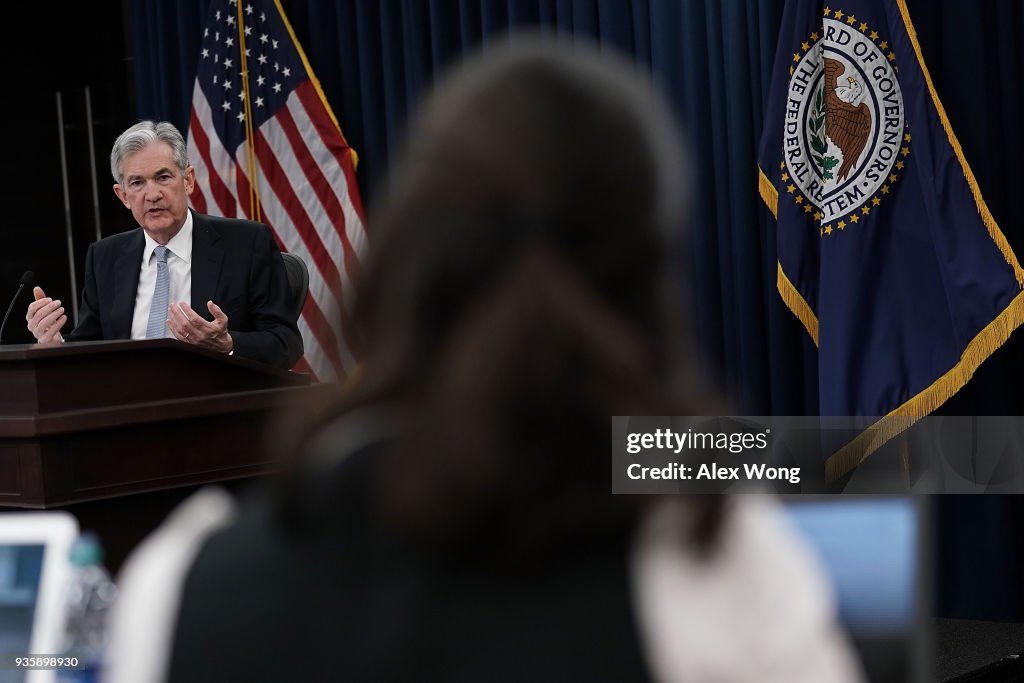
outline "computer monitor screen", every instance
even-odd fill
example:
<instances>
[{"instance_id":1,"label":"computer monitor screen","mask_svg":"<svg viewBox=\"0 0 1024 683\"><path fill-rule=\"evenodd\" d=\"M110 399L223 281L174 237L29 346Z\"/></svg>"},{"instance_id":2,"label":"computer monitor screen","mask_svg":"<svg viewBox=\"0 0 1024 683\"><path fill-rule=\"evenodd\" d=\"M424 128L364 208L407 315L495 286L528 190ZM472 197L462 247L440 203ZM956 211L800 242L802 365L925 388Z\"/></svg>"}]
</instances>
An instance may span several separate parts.
<instances>
[{"instance_id":1,"label":"computer monitor screen","mask_svg":"<svg viewBox=\"0 0 1024 683\"><path fill-rule=\"evenodd\" d=\"M41 544L21 545L0 545L0 653L25 654L30 652L32 634L41 576L45 546ZM24 681L25 672L14 669L0 669L0 682L9 683Z\"/></svg>"},{"instance_id":2,"label":"computer monitor screen","mask_svg":"<svg viewBox=\"0 0 1024 683\"><path fill-rule=\"evenodd\" d=\"M868 680L874 682L926 680L928 676L930 623L928 619L931 593L924 530L927 517L922 500L913 496L858 496L804 497L794 496L785 499L788 515L795 528L810 544L831 581L836 596L839 615L863 664Z\"/></svg>"},{"instance_id":3,"label":"computer monitor screen","mask_svg":"<svg viewBox=\"0 0 1024 683\"><path fill-rule=\"evenodd\" d=\"M37 512L0 514L0 656L4 657L0 670L0 683L45 683L54 679L54 670L35 670L12 667L12 658L30 655L57 655L60 646L65 612L67 580L70 574L68 551L78 532L77 522L69 513L41 510Z\"/></svg>"}]
</instances>

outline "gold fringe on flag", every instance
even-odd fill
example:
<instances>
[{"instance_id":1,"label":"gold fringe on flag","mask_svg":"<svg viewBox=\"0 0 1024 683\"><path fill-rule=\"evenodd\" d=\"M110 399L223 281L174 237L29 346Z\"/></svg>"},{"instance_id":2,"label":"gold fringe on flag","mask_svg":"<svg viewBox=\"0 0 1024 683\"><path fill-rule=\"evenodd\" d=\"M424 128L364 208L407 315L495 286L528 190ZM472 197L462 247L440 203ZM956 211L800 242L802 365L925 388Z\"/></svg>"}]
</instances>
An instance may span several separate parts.
<instances>
[{"instance_id":1,"label":"gold fringe on flag","mask_svg":"<svg viewBox=\"0 0 1024 683\"><path fill-rule=\"evenodd\" d=\"M796 316L804 326L814 342L815 346L819 346L819 322L814 312L804 298L785 274L780 263L777 264L777 288L781 297L786 305Z\"/></svg>"},{"instance_id":2,"label":"gold fringe on flag","mask_svg":"<svg viewBox=\"0 0 1024 683\"><path fill-rule=\"evenodd\" d=\"M339 123L328 101L320 83L315 75L306 55L282 6L280 0L274 0L275 6L289 35L306 71L307 75L319 96L327 113L341 135L342 141L348 149L354 170L358 167L359 158L357 152L349 145L342 131Z\"/></svg>"},{"instance_id":3,"label":"gold fringe on flag","mask_svg":"<svg viewBox=\"0 0 1024 683\"><path fill-rule=\"evenodd\" d=\"M778 192L764 173L762 169L758 166L758 185L760 196L771 212L773 216L777 217Z\"/></svg>"},{"instance_id":4,"label":"gold fringe on flag","mask_svg":"<svg viewBox=\"0 0 1024 683\"><path fill-rule=\"evenodd\" d=\"M974 199L979 214L992 239L1014 272L1018 285L1024 288L1024 272L1010 246L987 206L976 180L945 112L924 61L923 55L907 8L905 0L896 0L906 29L927 85L931 98L955 155L961 167Z\"/></svg>"},{"instance_id":5,"label":"gold fringe on flag","mask_svg":"<svg viewBox=\"0 0 1024 683\"><path fill-rule=\"evenodd\" d=\"M816 345L819 346L818 320L814 312L803 297L785 274L780 263L778 263L777 276L777 288L782 299L787 306L802 323ZM768 178L762 169L758 165L758 187L760 196L771 212L777 218L778 191Z\"/></svg>"},{"instance_id":6,"label":"gold fringe on flag","mask_svg":"<svg viewBox=\"0 0 1024 683\"><path fill-rule=\"evenodd\" d=\"M826 482L831 483L844 476L860 464L871 454L887 442L907 429L921 418L933 412L950 398L969 381L978 367L999 348L1003 345L1013 331L1024 322L1024 293L1017 296L1005 309L970 342L956 365L931 385L882 418L878 422L826 460Z\"/></svg>"}]
</instances>

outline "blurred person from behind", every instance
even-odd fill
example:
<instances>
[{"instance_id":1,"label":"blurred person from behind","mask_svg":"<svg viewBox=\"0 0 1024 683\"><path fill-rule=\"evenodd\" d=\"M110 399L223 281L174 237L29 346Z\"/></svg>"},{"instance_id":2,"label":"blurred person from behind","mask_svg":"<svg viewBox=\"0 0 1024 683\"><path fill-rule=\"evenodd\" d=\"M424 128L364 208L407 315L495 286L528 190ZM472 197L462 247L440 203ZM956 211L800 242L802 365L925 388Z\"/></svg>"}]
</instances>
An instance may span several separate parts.
<instances>
[{"instance_id":1,"label":"blurred person from behind","mask_svg":"<svg viewBox=\"0 0 1024 683\"><path fill-rule=\"evenodd\" d=\"M200 492L139 548L121 576L122 592L111 654L111 680L236 681L343 680L428 681L855 681L860 676L834 614L829 589L808 551L787 527L771 498L612 496L609 456L612 415L697 415L719 404L702 386L670 276L670 245L683 213L686 163L667 106L634 70L610 53L521 38L470 61L441 83L415 124L374 222L371 264L362 285L359 313L368 351L359 381L299 441L294 470L272 490L235 502L218 489Z\"/></svg>"}]
</instances>

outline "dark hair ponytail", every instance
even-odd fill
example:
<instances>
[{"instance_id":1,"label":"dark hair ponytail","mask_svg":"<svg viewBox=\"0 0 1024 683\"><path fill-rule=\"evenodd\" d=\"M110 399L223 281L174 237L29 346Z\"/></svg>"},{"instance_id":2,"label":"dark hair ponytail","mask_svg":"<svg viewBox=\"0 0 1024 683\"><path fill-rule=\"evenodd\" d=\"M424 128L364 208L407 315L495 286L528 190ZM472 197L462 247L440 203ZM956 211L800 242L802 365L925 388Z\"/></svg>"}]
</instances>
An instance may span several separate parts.
<instances>
[{"instance_id":1,"label":"dark hair ponytail","mask_svg":"<svg viewBox=\"0 0 1024 683\"><path fill-rule=\"evenodd\" d=\"M509 555L545 551L571 539L626 531L655 498L611 495L611 415L686 414L718 408L697 383L697 366L666 287L667 236L679 227L687 169L667 106L634 71L610 54L519 39L515 45L470 63L438 89L411 132L408 149L371 224L374 251L360 291L359 313L368 352L360 379L335 410L339 416L369 405L388 405L403 417L383 450L376 469L375 512L390 526L425 542L468 551L477 548ZM712 498L695 501L699 529L714 529L719 504Z\"/></svg>"},{"instance_id":2,"label":"dark hair ponytail","mask_svg":"<svg viewBox=\"0 0 1024 683\"><path fill-rule=\"evenodd\" d=\"M658 356L649 339L602 301L574 269L550 250L538 246L522 254L493 285L479 293L455 327L418 395L406 426L388 453L380 485L384 516L393 525L438 543L522 552L550 547L560 540L598 529L610 532L629 526L642 499L612 495L609 458L611 414L644 414L655 405L665 406Z\"/></svg>"}]
</instances>

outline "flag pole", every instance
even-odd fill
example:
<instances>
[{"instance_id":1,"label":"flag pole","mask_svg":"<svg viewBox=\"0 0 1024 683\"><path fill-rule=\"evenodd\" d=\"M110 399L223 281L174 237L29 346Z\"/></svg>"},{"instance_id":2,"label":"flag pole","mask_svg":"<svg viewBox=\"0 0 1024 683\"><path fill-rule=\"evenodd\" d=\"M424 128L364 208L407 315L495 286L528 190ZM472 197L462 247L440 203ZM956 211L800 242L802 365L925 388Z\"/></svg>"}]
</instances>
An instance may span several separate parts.
<instances>
[{"instance_id":1,"label":"flag pole","mask_svg":"<svg viewBox=\"0 0 1024 683\"><path fill-rule=\"evenodd\" d=\"M250 94L245 41L244 18L242 3L237 2L239 48L241 79L243 89L244 115L246 132L247 164L250 179L249 187L250 210L249 214L255 221L262 221L260 206L257 173L257 166L255 156L255 143L252 122L252 110Z\"/></svg>"},{"instance_id":2,"label":"flag pole","mask_svg":"<svg viewBox=\"0 0 1024 683\"><path fill-rule=\"evenodd\" d=\"M66 147L64 113L61 91L56 91L56 98L58 129L58 135L63 192L65 224L69 264L70 286L73 321L77 326L78 318L78 308L76 266L74 246L69 184L68 163Z\"/></svg>"}]
</instances>

